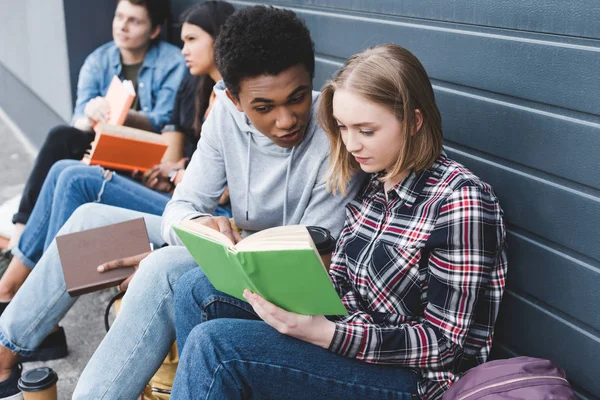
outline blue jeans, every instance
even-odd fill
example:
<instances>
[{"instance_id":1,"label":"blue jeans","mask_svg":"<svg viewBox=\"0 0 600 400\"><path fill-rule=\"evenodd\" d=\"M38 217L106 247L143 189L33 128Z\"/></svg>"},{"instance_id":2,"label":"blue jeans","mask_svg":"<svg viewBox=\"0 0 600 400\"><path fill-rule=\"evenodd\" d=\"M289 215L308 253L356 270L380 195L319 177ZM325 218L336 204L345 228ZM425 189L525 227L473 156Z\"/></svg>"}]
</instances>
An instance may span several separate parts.
<instances>
[{"instance_id":1,"label":"blue jeans","mask_svg":"<svg viewBox=\"0 0 600 400\"><path fill-rule=\"evenodd\" d=\"M158 192L148 188L130 178L121 176L114 172L105 175L105 170L97 166L88 166L74 160L60 160L53 165L42 187L41 192L17 246L12 253L25 265L30 268L34 267L59 230L75 210L83 204L95 202L129 209L155 215L161 215L167 203L170 199L170 195ZM230 211L219 206L214 215L222 215L231 216Z\"/></svg>"},{"instance_id":2,"label":"blue jeans","mask_svg":"<svg viewBox=\"0 0 600 400\"><path fill-rule=\"evenodd\" d=\"M180 359L171 399L243 399L247 398L268 399L395 399L410 400L417 399L417 372L411 368L372 364L340 356L320 347L281 334L256 317L248 304L216 290L210 283L200 269L196 268L182 276L175 290L175 317L178 345L184 344Z\"/></svg>"},{"instance_id":3,"label":"blue jeans","mask_svg":"<svg viewBox=\"0 0 600 400\"><path fill-rule=\"evenodd\" d=\"M86 366L73 395L73 399L136 399L161 364L175 339L173 311L173 292L182 274L199 267L184 246L170 246L156 250L143 260L123 299L120 312L106 336ZM67 293L56 241L52 241L40 260L0 317L0 344L18 354L27 355L41 343L77 300ZM143 217L146 223L150 241L156 248L162 244L160 217L100 204L90 203L79 207L60 230L58 234L66 234Z\"/></svg>"}]
</instances>

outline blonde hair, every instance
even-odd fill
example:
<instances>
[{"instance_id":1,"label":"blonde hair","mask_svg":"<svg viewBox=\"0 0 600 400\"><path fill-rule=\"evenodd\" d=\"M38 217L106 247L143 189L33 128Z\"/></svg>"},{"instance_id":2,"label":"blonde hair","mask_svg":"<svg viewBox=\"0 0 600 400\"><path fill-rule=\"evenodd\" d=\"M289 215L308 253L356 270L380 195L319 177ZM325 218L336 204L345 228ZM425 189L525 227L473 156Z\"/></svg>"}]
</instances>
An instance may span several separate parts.
<instances>
[{"instance_id":1,"label":"blonde hair","mask_svg":"<svg viewBox=\"0 0 600 400\"><path fill-rule=\"evenodd\" d=\"M318 120L320 125L328 135L331 146L330 162L327 181L329 190L346 194L346 187L353 174L360 169L359 165L346 149L342 141L336 121L333 116L333 97L336 90L343 88L363 97L368 100L384 107L394 114L402 124L403 150L394 164L381 179L384 181L406 170L422 171L431 167L442 151L442 126L441 117L436 104L432 86L424 68L417 58L407 50L395 44L384 44L364 51L349 58L343 66L323 88L318 111ZM415 112L418 108L423 118L422 127L417 131Z\"/></svg>"}]
</instances>

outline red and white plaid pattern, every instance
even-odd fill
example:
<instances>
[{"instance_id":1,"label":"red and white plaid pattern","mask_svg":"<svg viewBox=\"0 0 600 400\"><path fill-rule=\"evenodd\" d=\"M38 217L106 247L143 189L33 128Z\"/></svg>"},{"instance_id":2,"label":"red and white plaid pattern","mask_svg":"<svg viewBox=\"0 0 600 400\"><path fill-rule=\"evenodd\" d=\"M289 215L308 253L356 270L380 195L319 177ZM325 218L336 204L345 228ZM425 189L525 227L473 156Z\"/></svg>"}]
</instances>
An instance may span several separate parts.
<instances>
[{"instance_id":1,"label":"red and white plaid pattern","mask_svg":"<svg viewBox=\"0 0 600 400\"><path fill-rule=\"evenodd\" d=\"M419 384L419 394L424 399L437 399L466 370L485 361L490 353L494 326L504 289L507 266L503 213L492 188L464 167L442 154L430 169L418 174L413 173L388 192L387 202L382 183L374 177L361 195L347 206L346 222L332 261L330 275L350 315L336 320L336 331L329 350L339 354L373 363L389 364L418 369L422 378Z\"/></svg>"}]
</instances>

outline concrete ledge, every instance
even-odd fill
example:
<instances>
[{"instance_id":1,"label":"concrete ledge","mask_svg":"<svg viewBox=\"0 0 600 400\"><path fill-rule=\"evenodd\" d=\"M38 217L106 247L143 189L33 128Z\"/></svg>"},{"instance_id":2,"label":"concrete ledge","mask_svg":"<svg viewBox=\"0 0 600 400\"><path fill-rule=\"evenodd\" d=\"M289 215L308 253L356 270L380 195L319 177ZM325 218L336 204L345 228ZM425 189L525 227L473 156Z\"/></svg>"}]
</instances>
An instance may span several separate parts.
<instances>
[{"instance_id":1,"label":"concrete ledge","mask_svg":"<svg viewBox=\"0 0 600 400\"><path fill-rule=\"evenodd\" d=\"M35 148L39 148L43 142L48 131L54 126L67 123L44 102L24 83L13 74L4 64L0 62L0 106L10 119L26 137Z\"/></svg>"}]
</instances>

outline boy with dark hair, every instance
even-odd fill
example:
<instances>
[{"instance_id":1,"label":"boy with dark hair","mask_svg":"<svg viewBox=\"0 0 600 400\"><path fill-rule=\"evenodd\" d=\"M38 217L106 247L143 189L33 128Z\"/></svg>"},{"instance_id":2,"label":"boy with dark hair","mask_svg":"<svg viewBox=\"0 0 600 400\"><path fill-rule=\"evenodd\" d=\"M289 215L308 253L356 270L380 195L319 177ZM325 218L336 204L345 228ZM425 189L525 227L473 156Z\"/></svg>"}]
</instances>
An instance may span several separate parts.
<instances>
[{"instance_id":1,"label":"boy with dark hair","mask_svg":"<svg viewBox=\"0 0 600 400\"><path fill-rule=\"evenodd\" d=\"M356 176L348 185L348 197L335 196L327 191L325 175L327 171L330 148L327 137L316 121L316 108L320 93L311 91L314 66L313 44L307 28L292 12L270 7L254 6L237 11L227 20L215 45L220 70L226 71L225 83L219 82L214 89L217 100L202 127L202 135L182 181L178 184L161 220L154 216L97 204L88 204L78 208L61 230L60 235L140 217L145 218L151 242L158 247L165 241L173 245L181 244L171 229L185 219L219 230L236 241L240 239L227 218L211 216L225 187L229 187L234 220L244 236L271 227L296 224L323 226L335 236L340 234L344 218L344 205L358 192L363 176ZM173 289L182 275L199 267L184 246L169 246L153 252L108 263L98 269L102 271L134 265L137 270L124 298L119 315L82 374L73 397L77 399L103 399L136 398L164 359L175 338L173 307ZM18 354L26 355L69 309L75 300L66 293L58 251L53 241L0 319L0 373L18 375ZM53 299L52 307L42 303L39 299Z\"/></svg>"},{"instance_id":2,"label":"boy with dark hair","mask_svg":"<svg viewBox=\"0 0 600 400\"><path fill-rule=\"evenodd\" d=\"M168 2L163 0L118 0L112 24L113 41L102 45L87 57L80 71L77 88L77 96L71 126L57 126L50 131L37 157L32 171L25 186L17 214L13 215L13 223L17 226L9 247L16 245L22 231L30 216L50 167L57 161L63 159L81 159L95 136L91 126L108 118L108 104L104 98L113 76L132 80L137 94L124 124L159 133L169 119L178 87L185 73L185 64L178 48L168 43L158 40L162 25L165 21L169 11ZM0 264L7 265L11 257L10 253L5 252L0 255Z\"/></svg>"}]
</instances>

